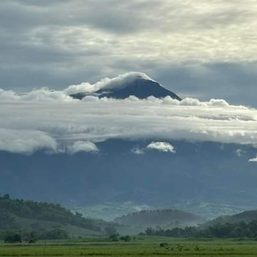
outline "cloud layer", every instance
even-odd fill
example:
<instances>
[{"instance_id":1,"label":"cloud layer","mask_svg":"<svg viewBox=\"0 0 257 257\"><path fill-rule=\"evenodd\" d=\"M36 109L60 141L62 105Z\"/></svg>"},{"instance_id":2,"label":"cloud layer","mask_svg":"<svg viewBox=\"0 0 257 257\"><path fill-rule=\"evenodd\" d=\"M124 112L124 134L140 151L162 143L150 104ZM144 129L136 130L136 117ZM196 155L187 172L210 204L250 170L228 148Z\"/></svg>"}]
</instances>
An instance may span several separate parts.
<instances>
[{"instance_id":1,"label":"cloud layer","mask_svg":"<svg viewBox=\"0 0 257 257\"><path fill-rule=\"evenodd\" d=\"M257 146L257 110L243 106L230 105L225 100L215 99L205 102L190 98L186 98L180 102L169 97L161 99L150 97L144 100L140 100L132 96L124 100L118 100L104 98L100 99L94 96L89 96L81 100L75 100L67 95L67 90L59 91L54 91L45 88L38 90L34 90L27 93L19 94L13 91L0 90L0 144L0 150L23 153L32 153L38 150L45 150L49 152L65 152L73 154L80 151L89 152L98 152L97 143L108 139L119 138L134 140L141 139L149 139L154 142L146 147L156 150L174 152L175 150L172 146L164 142L179 139L191 141L209 141L226 143L245 144Z\"/></svg>"}]
</instances>

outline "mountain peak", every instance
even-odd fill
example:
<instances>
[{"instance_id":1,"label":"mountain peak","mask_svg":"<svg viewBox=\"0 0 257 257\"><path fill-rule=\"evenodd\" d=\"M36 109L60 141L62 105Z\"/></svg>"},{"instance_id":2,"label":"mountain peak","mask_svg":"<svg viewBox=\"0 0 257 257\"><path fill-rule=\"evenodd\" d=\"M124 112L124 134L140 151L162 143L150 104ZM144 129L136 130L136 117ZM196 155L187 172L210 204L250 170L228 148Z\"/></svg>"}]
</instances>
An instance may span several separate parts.
<instances>
[{"instance_id":1,"label":"mountain peak","mask_svg":"<svg viewBox=\"0 0 257 257\"><path fill-rule=\"evenodd\" d=\"M177 100L181 100L177 95L167 89L163 87L157 82L152 79L144 73L138 72L130 72L118 76L114 78L107 78L103 79L96 83L92 85L88 83L83 83L78 85L71 86L65 90L69 95L77 99L81 99L86 96L91 95L97 96L101 98L106 97L118 99L124 99L132 95L142 99L152 96L159 98L169 96Z\"/></svg>"}]
</instances>

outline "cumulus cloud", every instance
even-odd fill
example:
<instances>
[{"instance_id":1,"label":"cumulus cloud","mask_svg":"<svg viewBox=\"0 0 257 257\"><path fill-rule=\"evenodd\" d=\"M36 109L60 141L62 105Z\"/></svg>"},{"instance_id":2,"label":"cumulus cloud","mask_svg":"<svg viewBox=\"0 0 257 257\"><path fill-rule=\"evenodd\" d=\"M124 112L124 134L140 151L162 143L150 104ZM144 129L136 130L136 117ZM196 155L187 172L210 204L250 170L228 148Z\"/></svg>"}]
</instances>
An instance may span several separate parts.
<instances>
[{"instance_id":1,"label":"cumulus cloud","mask_svg":"<svg viewBox=\"0 0 257 257\"><path fill-rule=\"evenodd\" d=\"M75 141L70 147L69 145L67 149L69 154L75 154L79 152L97 152L99 151L98 147L94 143L87 141Z\"/></svg>"},{"instance_id":2,"label":"cumulus cloud","mask_svg":"<svg viewBox=\"0 0 257 257\"><path fill-rule=\"evenodd\" d=\"M249 162L257 162L257 157L255 158L249 159Z\"/></svg>"},{"instance_id":3,"label":"cumulus cloud","mask_svg":"<svg viewBox=\"0 0 257 257\"><path fill-rule=\"evenodd\" d=\"M169 152L174 153L176 152L175 149L170 143L166 142L152 142L148 145L147 145L146 149L152 150L156 150L162 152Z\"/></svg>"},{"instance_id":4,"label":"cumulus cloud","mask_svg":"<svg viewBox=\"0 0 257 257\"><path fill-rule=\"evenodd\" d=\"M41 131L25 129L26 130L14 129L10 129L0 128L0 151L6 151L16 153L31 154L36 151L43 150L54 153L57 152L57 143L55 139L50 136L45 132Z\"/></svg>"},{"instance_id":5,"label":"cumulus cloud","mask_svg":"<svg viewBox=\"0 0 257 257\"><path fill-rule=\"evenodd\" d=\"M249 159L249 162L255 162L253 163L257 162L257 156L254 158Z\"/></svg>"},{"instance_id":6,"label":"cumulus cloud","mask_svg":"<svg viewBox=\"0 0 257 257\"><path fill-rule=\"evenodd\" d=\"M166 153L176 153L174 146L167 142L161 142L155 141L150 143L146 146L142 148L136 147L131 150L132 153L137 155L141 155L146 153L148 151L153 151L153 150Z\"/></svg>"},{"instance_id":7,"label":"cumulus cloud","mask_svg":"<svg viewBox=\"0 0 257 257\"><path fill-rule=\"evenodd\" d=\"M179 101L166 97L162 99L151 97L141 100L135 97L119 100L104 98L99 99L95 96L87 96L81 101L73 99L67 95L67 91L54 91L45 88L21 94L13 91L0 90L0 144L0 149L5 151L25 153L29 153L39 150L46 150L53 152L65 151L75 153L80 151L89 152L94 152L98 150L96 143L115 138L152 140L153 143L146 148L151 149L170 151L175 151L172 146L165 143L171 140L208 141L225 143L246 144L257 146L257 110L243 106L233 105L221 99L215 99L205 102L189 98ZM134 149L134 153L140 153L141 149Z\"/></svg>"}]
</instances>

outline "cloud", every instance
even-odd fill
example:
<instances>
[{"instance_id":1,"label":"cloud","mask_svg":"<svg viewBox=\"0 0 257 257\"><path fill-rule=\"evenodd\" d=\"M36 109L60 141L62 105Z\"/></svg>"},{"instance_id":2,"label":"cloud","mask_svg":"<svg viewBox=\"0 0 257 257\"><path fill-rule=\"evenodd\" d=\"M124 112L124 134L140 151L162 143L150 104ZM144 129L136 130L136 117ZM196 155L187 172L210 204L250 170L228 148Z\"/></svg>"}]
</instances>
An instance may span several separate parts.
<instances>
[{"instance_id":1,"label":"cloud","mask_svg":"<svg viewBox=\"0 0 257 257\"><path fill-rule=\"evenodd\" d=\"M169 143L165 142L152 142L148 145L147 145L146 149L151 150L156 150L162 152L169 152L174 153L176 152L174 147Z\"/></svg>"},{"instance_id":2,"label":"cloud","mask_svg":"<svg viewBox=\"0 0 257 257\"><path fill-rule=\"evenodd\" d=\"M242 157L245 153L245 151L241 149L237 149L235 152L235 153L238 157Z\"/></svg>"},{"instance_id":3,"label":"cloud","mask_svg":"<svg viewBox=\"0 0 257 257\"><path fill-rule=\"evenodd\" d=\"M130 151L134 154L138 155L142 155L146 152L144 150L146 149L142 149L140 148L136 147L134 148Z\"/></svg>"},{"instance_id":4,"label":"cloud","mask_svg":"<svg viewBox=\"0 0 257 257\"><path fill-rule=\"evenodd\" d=\"M175 149L170 143L166 142L160 142L156 141L158 142L152 142L150 143L146 146L142 148L136 147L131 150L132 153L138 155L142 155L149 151L155 150L156 151L168 153L168 152L172 153L176 153Z\"/></svg>"},{"instance_id":5,"label":"cloud","mask_svg":"<svg viewBox=\"0 0 257 257\"><path fill-rule=\"evenodd\" d=\"M77 141L72 144L74 145L68 146L67 150L69 154L75 154L79 152L98 152L99 150L97 146L93 143L88 141Z\"/></svg>"},{"instance_id":6,"label":"cloud","mask_svg":"<svg viewBox=\"0 0 257 257\"><path fill-rule=\"evenodd\" d=\"M255 162L253 163L257 162L257 156L254 158L249 159L249 162Z\"/></svg>"},{"instance_id":7,"label":"cloud","mask_svg":"<svg viewBox=\"0 0 257 257\"><path fill-rule=\"evenodd\" d=\"M31 154L36 151L41 150L47 151L50 152L57 152L57 143L55 139L50 136L46 133L42 131L33 130L9 129L0 128L0 151L5 151L14 153Z\"/></svg>"},{"instance_id":8,"label":"cloud","mask_svg":"<svg viewBox=\"0 0 257 257\"><path fill-rule=\"evenodd\" d=\"M44 88L24 93L19 93L11 91L0 90L0 120L5 121L0 123L0 149L12 152L29 153L43 149L54 152L65 151L75 152L80 151L97 151L96 143L111 139L119 138L136 140L145 139L155 142L149 148L172 150L172 148L164 143L173 140L206 141L257 146L257 110L239 105L232 105L221 99L213 99L204 102L197 99L186 98L180 102L169 97L159 99L152 97L142 100L132 97L122 100L102 98L100 99L94 96L87 96L81 101L73 99L67 95L67 90L55 91Z\"/></svg>"}]
</instances>

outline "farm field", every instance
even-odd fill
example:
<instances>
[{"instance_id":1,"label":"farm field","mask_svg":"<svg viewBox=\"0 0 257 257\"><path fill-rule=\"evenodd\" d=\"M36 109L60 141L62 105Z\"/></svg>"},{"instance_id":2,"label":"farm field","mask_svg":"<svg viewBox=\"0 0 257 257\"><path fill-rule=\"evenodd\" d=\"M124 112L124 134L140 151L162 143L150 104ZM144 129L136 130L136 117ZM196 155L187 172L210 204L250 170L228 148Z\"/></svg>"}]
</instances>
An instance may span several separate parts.
<instances>
[{"instance_id":1,"label":"farm field","mask_svg":"<svg viewBox=\"0 0 257 257\"><path fill-rule=\"evenodd\" d=\"M191 240L187 239L181 240L169 238L157 237L140 237L130 242L109 242L103 239L99 240L75 241L57 241L39 242L36 244L31 245L25 244L17 244L13 245L1 243L0 246L0 256L8 256L12 257L19 256L47 256L51 257L58 256L70 257L77 256L120 256L124 257L128 256L132 257L143 256L154 257L161 256L229 256L233 257L240 256L257 256L257 242L253 241L240 240Z\"/></svg>"}]
</instances>

